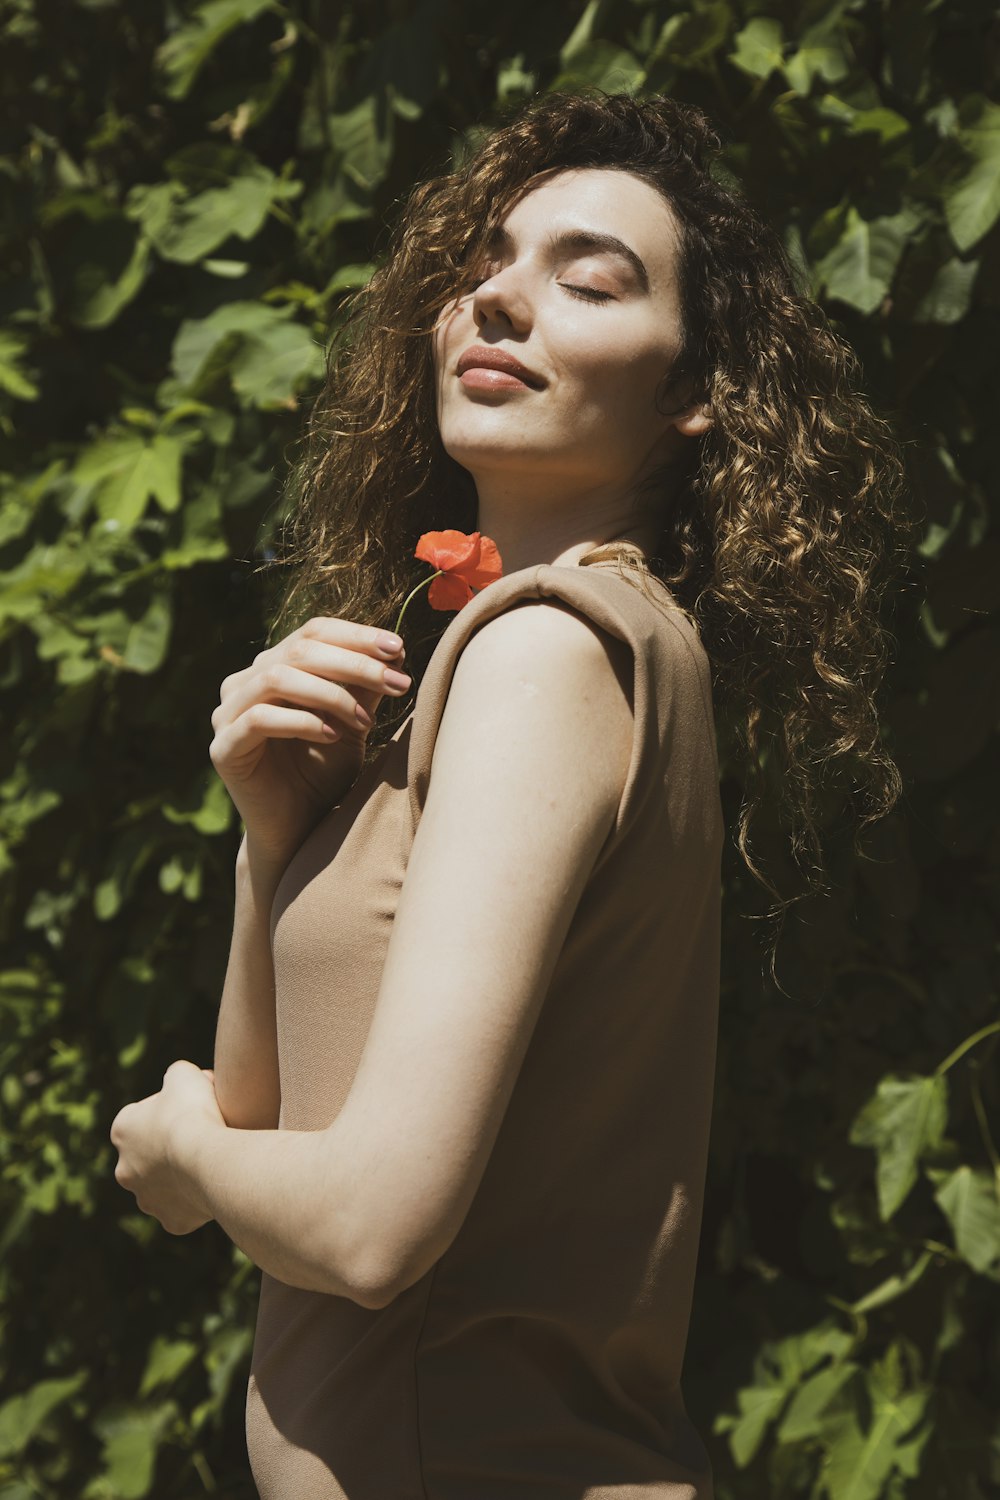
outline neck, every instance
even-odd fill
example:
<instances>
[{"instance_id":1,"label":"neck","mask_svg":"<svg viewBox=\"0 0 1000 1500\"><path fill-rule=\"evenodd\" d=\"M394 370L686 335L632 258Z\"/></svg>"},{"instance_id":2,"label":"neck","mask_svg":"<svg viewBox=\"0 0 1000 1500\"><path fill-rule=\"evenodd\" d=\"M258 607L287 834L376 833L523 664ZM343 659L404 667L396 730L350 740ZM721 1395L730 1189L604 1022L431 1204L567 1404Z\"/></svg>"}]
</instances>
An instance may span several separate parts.
<instances>
[{"instance_id":1,"label":"neck","mask_svg":"<svg viewBox=\"0 0 1000 1500\"><path fill-rule=\"evenodd\" d=\"M505 575L539 564L578 566L580 558L596 546L613 541L628 541L639 547L648 556L656 542L656 524L639 516L626 498L576 492L571 495L554 495L551 489L529 492L520 477L506 481L477 479L478 503L476 529L497 544Z\"/></svg>"}]
</instances>

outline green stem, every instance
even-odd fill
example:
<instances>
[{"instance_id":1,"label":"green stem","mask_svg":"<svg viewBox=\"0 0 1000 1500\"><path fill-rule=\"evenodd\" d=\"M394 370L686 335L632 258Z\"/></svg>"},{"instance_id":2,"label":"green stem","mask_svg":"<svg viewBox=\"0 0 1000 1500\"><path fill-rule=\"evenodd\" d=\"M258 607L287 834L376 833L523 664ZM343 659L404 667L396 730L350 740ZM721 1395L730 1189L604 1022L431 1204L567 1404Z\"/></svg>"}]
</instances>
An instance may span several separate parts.
<instances>
[{"instance_id":1,"label":"green stem","mask_svg":"<svg viewBox=\"0 0 1000 1500\"><path fill-rule=\"evenodd\" d=\"M988 1035L1000 1031L1000 1020L984 1027L968 1038L953 1051L935 1070L935 1075L939 1076L944 1074L970 1048Z\"/></svg>"},{"instance_id":2,"label":"green stem","mask_svg":"<svg viewBox=\"0 0 1000 1500\"><path fill-rule=\"evenodd\" d=\"M438 570L415 587L407 597L402 606L396 622L394 633L400 635L400 628L404 613L409 603L418 591L422 588L426 587L436 577L441 576L442 570Z\"/></svg>"}]
</instances>

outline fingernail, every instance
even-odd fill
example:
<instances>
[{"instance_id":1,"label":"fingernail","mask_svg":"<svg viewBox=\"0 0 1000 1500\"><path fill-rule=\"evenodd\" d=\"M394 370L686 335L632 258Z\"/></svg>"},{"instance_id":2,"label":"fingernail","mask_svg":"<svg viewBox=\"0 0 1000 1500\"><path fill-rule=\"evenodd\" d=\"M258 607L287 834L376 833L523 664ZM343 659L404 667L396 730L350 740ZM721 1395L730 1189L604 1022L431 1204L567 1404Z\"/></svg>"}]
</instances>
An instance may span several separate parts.
<instances>
[{"instance_id":1,"label":"fingernail","mask_svg":"<svg viewBox=\"0 0 1000 1500\"><path fill-rule=\"evenodd\" d=\"M377 648L385 653L389 655L394 655L399 652L403 644L400 637L391 633L383 632L377 637Z\"/></svg>"}]
</instances>

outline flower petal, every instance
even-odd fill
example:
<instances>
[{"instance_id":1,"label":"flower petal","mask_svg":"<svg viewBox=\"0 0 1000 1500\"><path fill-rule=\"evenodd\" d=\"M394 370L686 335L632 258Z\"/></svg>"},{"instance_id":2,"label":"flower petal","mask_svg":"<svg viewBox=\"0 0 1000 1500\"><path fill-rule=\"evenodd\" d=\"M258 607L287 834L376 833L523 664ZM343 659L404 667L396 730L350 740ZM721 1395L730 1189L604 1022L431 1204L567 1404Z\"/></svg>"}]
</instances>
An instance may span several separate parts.
<instances>
[{"instance_id":1,"label":"flower petal","mask_svg":"<svg viewBox=\"0 0 1000 1500\"><path fill-rule=\"evenodd\" d=\"M436 610L459 610L473 598L472 591L465 579L455 574L443 573L432 579L427 591L427 599L430 607Z\"/></svg>"},{"instance_id":2,"label":"flower petal","mask_svg":"<svg viewBox=\"0 0 1000 1500\"><path fill-rule=\"evenodd\" d=\"M488 537L482 536L480 542L480 555L478 565L474 570L464 570L463 574L474 588L480 589L502 577L502 564L499 552L494 541Z\"/></svg>"},{"instance_id":3,"label":"flower petal","mask_svg":"<svg viewBox=\"0 0 1000 1500\"><path fill-rule=\"evenodd\" d=\"M449 573L479 563L480 532L468 534L452 529L424 533L419 539L415 549L415 557Z\"/></svg>"}]
</instances>

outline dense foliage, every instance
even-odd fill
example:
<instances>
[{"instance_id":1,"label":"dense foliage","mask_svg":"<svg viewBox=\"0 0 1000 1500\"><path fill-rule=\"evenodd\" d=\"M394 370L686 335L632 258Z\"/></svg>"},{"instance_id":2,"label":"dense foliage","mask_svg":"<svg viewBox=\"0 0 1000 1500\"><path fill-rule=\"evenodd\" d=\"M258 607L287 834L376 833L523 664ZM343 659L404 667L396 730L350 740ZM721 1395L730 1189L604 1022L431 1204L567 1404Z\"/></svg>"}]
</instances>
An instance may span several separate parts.
<instances>
[{"instance_id":1,"label":"dense foliage","mask_svg":"<svg viewBox=\"0 0 1000 1500\"><path fill-rule=\"evenodd\" d=\"M728 141L727 167L776 224L830 316L862 357L868 391L905 440L919 540L894 610L896 656L885 704L886 738L907 783L903 803L852 853L849 808L833 795L826 813L833 891L796 909L781 940L778 989L762 976L761 893L727 849L723 1009L709 1191L684 1392L712 1453L719 1497L984 1500L1000 1488L1000 1234L997 701L1000 684L1000 544L995 525L1000 166L999 31L987 0L698 0L486 5L482 0L171 0L2 0L2 286L0 293L0 687L6 730L0 750L0 1320L0 1499L252 1496L241 1419L258 1275L215 1226L171 1239L115 1184L108 1126L121 1104L154 1091L176 1056L208 1065L228 949L238 822L206 755L220 680L261 649L269 605L255 567L274 543L283 477L346 293L368 277L400 198L488 123L495 101L576 83L674 93L707 109ZM724 765L723 797L733 818L741 800L741 768ZM782 861L777 818L771 869Z\"/></svg>"}]
</instances>

